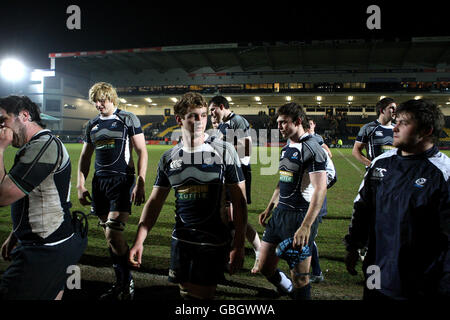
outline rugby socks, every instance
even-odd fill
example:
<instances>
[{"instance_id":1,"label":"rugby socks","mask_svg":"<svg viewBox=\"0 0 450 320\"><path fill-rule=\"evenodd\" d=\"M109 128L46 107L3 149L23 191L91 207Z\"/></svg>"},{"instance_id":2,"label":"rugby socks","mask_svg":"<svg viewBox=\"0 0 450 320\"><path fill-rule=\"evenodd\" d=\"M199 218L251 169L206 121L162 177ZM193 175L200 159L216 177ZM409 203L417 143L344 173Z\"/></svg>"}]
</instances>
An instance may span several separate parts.
<instances>
[{"instance_id":1,"label":"rugby socks","mask_svg":"<svg viewBox=\"0 0 450 320\"><path fill-rule=\"evenodd\" d=\"M293 300L311 300L311 295L310 291L311 287L309 283L305 286L300 288L294 288L291 293L290 295Z\"/></svg>"},{"instance_id":2,"label":"rugby socks","mask_svg":"<svg viewBox=\"0 0 450 320\"><path fill-rule=\"evenodd\" d=\"M293 289L292 281L281 271L277 269L274 275L269 278L267 278L269 282L270 282L277 288L280 293L291 293Z\"/></svg>"},{"instance_id":3,"label":"rugby socks","mask_svg":"<svg viewBox=\"0 0 450 320\"><path fill-rule=\"evenodd\" d=\"M116 276L117 282L120 285L127 286L130 282L132 278L131 271L128 266L128 254L122 255L124 256L118 256L114 254L110 248L109 249L110 253L113 263L113 268Z\"/></svg>"}]
</instances>

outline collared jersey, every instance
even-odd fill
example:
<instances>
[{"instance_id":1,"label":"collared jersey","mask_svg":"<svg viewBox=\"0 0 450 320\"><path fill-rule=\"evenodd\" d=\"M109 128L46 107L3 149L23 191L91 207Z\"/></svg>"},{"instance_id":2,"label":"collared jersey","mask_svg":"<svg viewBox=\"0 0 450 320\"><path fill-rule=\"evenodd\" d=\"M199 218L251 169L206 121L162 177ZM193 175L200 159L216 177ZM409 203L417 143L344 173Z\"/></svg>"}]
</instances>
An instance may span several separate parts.
<instances>
[{"instance_id":1,"label":"collared jersey","mask_svg":"<svg viewBox=\"0 0 450 320\"><path fill-rule=\"evenodd\" d=\"M195 242L197 241L212 244L221 244L227 236L227 226L225 222L225 184L234 184L244 181L243 175L237 153L232 145L214 137L210 137L202 145L191 150L184 148L182 142L164 153L159 162L155 184L156 187L174 188L176 200L175 205L176 221L173 238L180 240ZM189 235L193 229L205 235L202 241Z\"/></svg>"},{"instance_id":2,"label":"collared jersey","mask_svg":"<svg viewBox=\"0 0 450 320\"><path fill-rule=\"evenodd\" d=\"M11 204L11 213L13 225L13 231L19 241L36 243L40 244L51 243L65 239L73 233L70 212L70 190L71 164L68 153L64 145L48 130L42 130L32 137L30 141L19 149L15 157L14 164L8 174L11 180L27 195Z\"/></svg>"},{"instance_id":3,"label":"collared jersey","mask_svg":"<svg viewBox=\"0 0 450 320\"><path fill-rule=\"evenodd\" d=\"M380 266L381 293L394 298L408 298L437 291L439 283L446 272L448 280L450 269L450 185L449 181L450 171L450 159L435 147L422 154L410 156L402 156L399 150L395 149L385 153L374 160L366 174L354 203L354 209L349 232L345 239L348 248L361 248L368 242L368 251L364 262L366 267L370 265ZM449 293L449 280L443 283Z\"/></svg>"},{"instance_id":4,"label":"collared jersey","mask_svg":"<svg viewBox=\"0 0 450 320\"><path fill-rule=\"evenodd\" d=\"M250 137L250 126L247 120L243 117L234 113L231 113L227 120L219 124L218 128L221 133L224 140L236 146L238 140L244 138ZM239 159L243 165L249 165L250 160L250 156L245 156Z\"/></svg>"},{"instance_id":5,"label":"collared jersey","mask_svg":"<svg viewBox=\"0 0 450 320\"><path fill-rule=\"evenodd\" d=\"M141 125L137 116L130 112L117 109L112 116L106 117L99 115L95 118L90 120L86 128L84 141L91 144L95 147L95 174L101 176L108 176L120 174L134 174L134 168L129 167L131 154L130 141L130 137L142 133Z\"/></svg>"},{"instance_id":6,"label":"collared jersey","mask_svg":"<svg viewBox=\"0 0 450 320\"><path fill-rule=\"evenodd\" d=\"M308 208L314 189L310 182L309 173L316 172L326 172L326 162L327 158L324 150L310 134L304 134L297 143L290 141L287 145L282 148L280 159L279 170L280 177L279 182L280 193L278 207L290 210L297 209L303 210Z\"/></svg>"},{"instance_id":7,"label":"collared jersey","mask_svg":"<svg viewBox=\"0 0 450 320\"><path fill-rule=\"evenodd\" d=\"M368 155L368 159L371 160L385 152L393 149L393 125L383 126L377 119L363 126L360 130L356 138L356 141L367 144Z\"/></svg>"}]
</instances>

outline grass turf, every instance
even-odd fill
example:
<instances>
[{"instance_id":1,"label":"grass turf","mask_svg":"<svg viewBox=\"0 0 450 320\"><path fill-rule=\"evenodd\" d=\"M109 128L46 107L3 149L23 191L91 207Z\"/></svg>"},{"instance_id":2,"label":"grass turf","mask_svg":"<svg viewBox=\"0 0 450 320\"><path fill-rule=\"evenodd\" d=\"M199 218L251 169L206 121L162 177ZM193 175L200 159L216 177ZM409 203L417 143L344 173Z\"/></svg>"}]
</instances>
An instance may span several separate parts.
<instances>
[{"instance_id":1,"label":"grass turf","mask_svg":"<svg viewBox=\"0 0 450 320\"><path fill-rule=\"evenodd\" d=\"M352 276L347 273L344 263L345 250L342 240L347 231L352 211L352 205L363 176L364 167L351 157L351 149L332 149L334 162L338 176L338 182L328 192L328 213L319 227L319 232L316 242L319 248L320 262L325 278L324 282L313 285L312 295L314 299L328 300L361 299L363 277L360 271L357 276ZM158 221L146 240L142 266L140 271L164 278L168 273L170 254L170 236L174 221L175 198L172 190L159 217ZM250 274L254 261L254 255L250 244L246 241L246 257L243 268L237 275L227 276L227 284L218 287L217 299L270 299L279 298L273 293L273 288L261 274ZM258 160L252 167L252 203L248 207L248 221L258 232L261 238L264 230L258 223L258 214L264 210L272 194L278 179L278 173L266 175L260 170L272 166L278 167L278 161L274 164L263 164L273 151L279 154L279 148L260 148L254 148L253 157ZM97 219L90 216L89 244L79 264L89 266L84 272L84 278L97 279L96 271L110 266L110 261L102 229L97 226ZM77 200L76 175L81 144L66 144L72 163L71 201L73 205L72 209L89 213L89 207L82 207ZM149 159L146 180L146 196L149 196L155 179L157 165L162 153L172 146L163 145L148 146ZM125 231L126 238L131 245L136 233L138 221L143 207L133 206L131 215ZM2 207L0 211L0 241L4 241L11 230L10 207ZM6 170L12 166L16 149L8 148L4 156ZM93 160L86 186L90 189L93 170ZM279 268L288 273L288 267L284 261L280 261ZM4 271L8 263L1 262L0 271ZM170 286L169 282L162 281L161 286Z\"/></svg>"}]
</instances>

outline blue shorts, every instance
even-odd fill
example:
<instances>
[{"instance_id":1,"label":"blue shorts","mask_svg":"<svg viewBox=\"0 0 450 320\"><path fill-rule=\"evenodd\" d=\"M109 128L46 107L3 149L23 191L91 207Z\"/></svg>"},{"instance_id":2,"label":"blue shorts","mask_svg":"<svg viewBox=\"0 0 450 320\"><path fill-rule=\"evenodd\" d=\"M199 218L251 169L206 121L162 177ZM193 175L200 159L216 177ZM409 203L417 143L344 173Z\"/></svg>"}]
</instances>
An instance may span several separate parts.
<instances>
[{"instance_id":1,"label":"blue shorts","mask_svg":"<svg viewBox=\"0 0 450 320\"><path fill-rule=\"evenodd\" d=\"M291 210L281 209L277 207L273 211L272 216L267 225L264 232L262 239L263 241L277 245L285 239L293 237L295 233L301 225L303 221L306 214L306 210ZM317 217L311 227L310 235L308 245L311 249L312 247L317 233L319 221Z\"/></svg>"},{"instance_id":2,"label":"blue shorts","mask_svg":"<svg viewBox=\"0 0 450 320\"><path fill-rule=\"evenodd\" d=\"M12 262L4 273L0 284L0 288L3 295L1 298L8 300L54 300L60 291L64 290L68 276L67 268L72 265L76 265L81 257L87 245L87 236L83 238L77 231L72 237L61 243L53 246L39 245L19 245L11 252Z\"/></svg>"},{"instance_id":3,"label":"blue shorts","mask_svg":"<svg viewBox=\"0 0 450 320\"><path fill-rule=\"evenodd\" d=\"M131 213L131 194L134 187L135 179L135 175L102 176L98 176L94 175L92 182L92 202L91 213L97 216L105 216L109 214L109 212L115 211Z\"/></svg>"}]
</instances>

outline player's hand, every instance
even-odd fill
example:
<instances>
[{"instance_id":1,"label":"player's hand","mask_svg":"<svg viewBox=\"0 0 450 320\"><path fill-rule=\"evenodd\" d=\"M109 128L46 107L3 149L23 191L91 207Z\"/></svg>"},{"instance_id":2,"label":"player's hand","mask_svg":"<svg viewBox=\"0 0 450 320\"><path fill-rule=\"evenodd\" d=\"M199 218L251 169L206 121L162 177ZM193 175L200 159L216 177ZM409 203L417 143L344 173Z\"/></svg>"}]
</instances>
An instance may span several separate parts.
<instances>
[{"instance_id":1,"label":"player's hand","mask_svg":"<svg viewBox=\"0 0 450 320\"><path fill-rule=\"evenodd\" d=\"M141 266L142 260L142 256L144 248L143 245L136 245L136 244L129 250L128 263L132 266L138 268Z\"/></svg>"},{"instance_id":2,"label":"player's hand","mask_svg":"<svg viewBox=\"0 0 450 320\"><path fill-rule=\"evenodd\" d=\"M357 272L355 268L357 263L359 259L359 254L357 250L350 250L352 251L348 251L345 258L345 262L346 268L349 273L354 276L357 275Z\"/></svg>"},{"instance_id":3,"label":"player's hand","mask_svg":"<svg viewBox=\"0 0 450 320\"><path fill-rule=\"evenodd\" d=\"M131 195L131 202L135 204L133 205L139 206L144 203L145 203L145 187L144 183L138 180L138 182L134 188Z\"/></svg>"},{"instance_id":4,"label":"player's hand","mask_svg":"<svg viewBox=\"0 0 450 320\"><path fill-rule=\"evenodd\" d=\"M266 210L262 212L259 216L259 224L264 227L266 227L266 222L268 218L269 218L271 214L271 210L266 209Z\"/></svg>"},{"instance_id":5,"label":"player's hand","mask_svg":"<svg viewBox=\"0 0 450 320\"><path fill-rule=\"evenodd\" d=\"M17 243L17 239L12 232L10 234L3 244L1 248L1 254L4 260L7 261L11 261L11 257L10 255Z\"/></svg>"},{"instance_id":6,"label":"player's hand","mask_svg":"<svg viewBox=\"0 0 450 320\"><path fill-rule=\"evenodd\" d=\"M3 127L0 127L0 150L5 150L11 143L13 139L13 132L10 128L1 126Z\"/></svg>"},{"instance_id":7,"label":"player's hand","mask_svg":"<svg viewBox=\"0 0 450 320\"><path fill-rule=\"evenodd\" d=\"M86 188L82 187L78 187L78 199L81 205L86 206L86 205L90 205L92 201L92 199L89 192Z\"/></svg>"},{"instance_id":8,"label":"player's hand","mask_svg":"<svg viewBox=\"0 0 450 320\"><path fill-rule=\"evenodd\" d=\"M306 226L302 225L301 225L299 229L295 232L293 239L293 248L301 250L302 248L308 244L310 235L310 228Z\"/></svg>"},{"instance_id":9,"label":"player's hand","mask_svg":"<svg viewBox=\"0 0 450 320\"><path fill-rule=\"evenodd\" d=\"M245 256L245 252L244 247L240 247L238 248L234 248L230 251L229 268L229 274L232 275L242 268Z\"/></svg>"}]
</instances>

